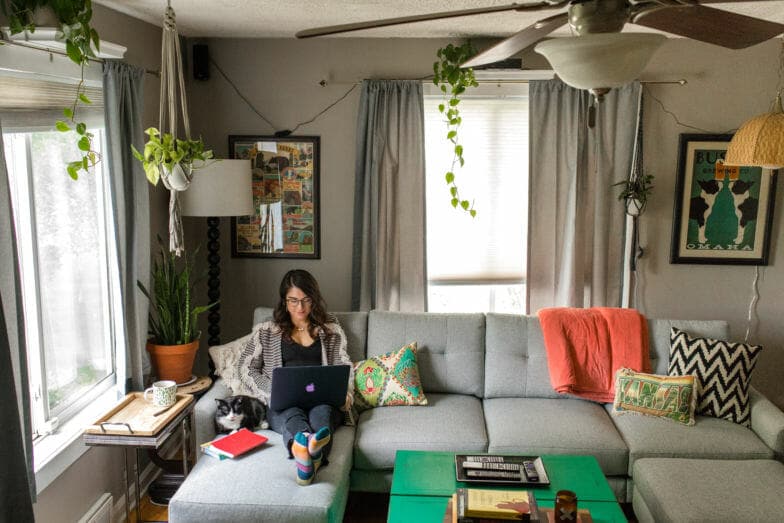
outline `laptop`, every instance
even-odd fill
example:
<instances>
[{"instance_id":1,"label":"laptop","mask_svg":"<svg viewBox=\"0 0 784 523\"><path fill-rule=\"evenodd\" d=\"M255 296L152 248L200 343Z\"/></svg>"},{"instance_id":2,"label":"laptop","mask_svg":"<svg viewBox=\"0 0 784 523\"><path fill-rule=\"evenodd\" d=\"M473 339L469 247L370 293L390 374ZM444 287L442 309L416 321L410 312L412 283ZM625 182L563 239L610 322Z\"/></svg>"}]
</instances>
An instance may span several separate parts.
<instances>
[{"instance_id":1,"label":"laptop","mask_svg":"<svg viewBox=\"0 0 784 523\"><path fill-rule=\"evenodd\" d=\"M321 404L328 404L334 407L341 407L345 404L350 367L349 365L320 365L316 366L303 366L277 367L273 368L269 409L279 411L292 407L298 407L308 409Z\"/></svg>"}]
</instances>

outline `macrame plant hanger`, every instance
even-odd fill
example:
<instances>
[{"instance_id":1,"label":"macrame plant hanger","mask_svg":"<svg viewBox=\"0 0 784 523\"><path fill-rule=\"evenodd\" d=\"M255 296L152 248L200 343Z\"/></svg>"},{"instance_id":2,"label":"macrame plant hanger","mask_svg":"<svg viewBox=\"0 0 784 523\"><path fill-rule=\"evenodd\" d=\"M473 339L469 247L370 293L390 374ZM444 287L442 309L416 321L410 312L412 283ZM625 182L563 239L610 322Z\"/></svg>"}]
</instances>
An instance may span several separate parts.
<instances>
[{"instance_id":1,"label":"macrame plant hanger","mask_svg":"<svg viewBox=\"0 0 784 523\"><path fill-rule=\"evenodd\" d=\"M179 38L176 23L176 15L168 0L163 23L159 119L159 127L162 136L168 131L176 141L178 128L178 100L182 113L185 138L190 140L190 129ZM192 178L192 166L177 164L170 172L161 166L161 178L165 187L170 190L169 215L169 249L179 257L184 250L184 240L182 222L178 193L187 189Z\"/></svg>"}]
</instances>

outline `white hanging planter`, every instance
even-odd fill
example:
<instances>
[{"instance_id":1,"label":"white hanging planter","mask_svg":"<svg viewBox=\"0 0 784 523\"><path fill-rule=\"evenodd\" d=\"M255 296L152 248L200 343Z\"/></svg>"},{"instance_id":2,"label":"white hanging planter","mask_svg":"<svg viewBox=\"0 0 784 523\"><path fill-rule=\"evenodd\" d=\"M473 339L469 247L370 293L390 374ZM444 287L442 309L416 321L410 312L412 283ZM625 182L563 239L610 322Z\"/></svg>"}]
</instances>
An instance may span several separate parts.
<instances>
[{"instance_id":1,"label":"white hanging planter","mask_svg":"<svg viewBox=\"0 0 784 523\"><path fill-rule=\"evenodd\" d=\"M628 198L625 200L626 206L626 212L629 216L636 217L642 214L645 208L647 202L644 202L636 198Z\"/></svg>"},{"instance_id":2,"label":"white hanging planter","mask_svg":"<svg viewBox=\"0 0 784 523\"><path fill-rule=\"evenodd\" d=\"M167 166L163 165L161 171L161 177L165 187L170 190L184 191L189 187L193 174L192 164L188 163L175 163L171 169Z\"/></svg>"}]
</instances>

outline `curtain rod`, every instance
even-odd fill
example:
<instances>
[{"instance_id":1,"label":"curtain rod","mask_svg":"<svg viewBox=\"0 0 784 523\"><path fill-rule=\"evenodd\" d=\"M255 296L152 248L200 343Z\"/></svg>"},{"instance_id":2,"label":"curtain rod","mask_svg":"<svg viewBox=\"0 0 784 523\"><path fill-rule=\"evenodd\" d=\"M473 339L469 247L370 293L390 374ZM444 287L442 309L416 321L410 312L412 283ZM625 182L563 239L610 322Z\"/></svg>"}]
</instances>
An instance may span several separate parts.
<instances>
[{"instance_id":1,"label":"curtain rod","mask_svg":"<svg viewBox=\"0 0 784 523\"><path fill-rule=\"evenodd\" d=\"M677 85L684 86L688 84L687 79L680 79L676 80L641 80L640 83L644 85ZM499 79L495 80L489 79L479 79L480 83L489 84L527 84L532 80L526 79ZM347 81L330 81L326 79L321 79L318 84L323 87L333 84L336 85L356 85L360 84L365 80ZM432 77L406 79L417 81L428 82L432 81ZM405 80L400 78L369 78L366 80Z\"/></svg>"},{"instance_id":2,"label":"curtain rod","mask_svg":"<svg viewBox=\"0 0 784 523\"><path fill-rule=\"evenodd\" d=\"M49 53L50 54L56 54L62 56L68 56L65 51L48 47L41 45L34 45L21 41L8 39L4 34L0 39L4 45L12 45ZM160 70L153 70L145 69L145 73L158 77L160 77ZM88 57L88 60L93 62L104 63L105 59L98 57Z\"/></svg>"}]
</instances>

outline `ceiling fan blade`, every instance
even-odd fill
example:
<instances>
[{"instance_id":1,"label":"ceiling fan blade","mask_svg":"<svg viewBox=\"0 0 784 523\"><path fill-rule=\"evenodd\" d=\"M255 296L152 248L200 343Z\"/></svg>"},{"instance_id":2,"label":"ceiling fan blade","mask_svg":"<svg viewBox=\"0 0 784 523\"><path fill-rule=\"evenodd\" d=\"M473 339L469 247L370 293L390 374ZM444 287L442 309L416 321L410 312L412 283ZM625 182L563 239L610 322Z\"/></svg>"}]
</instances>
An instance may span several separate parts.
<instances>
[{"instance_id":1,"label":"ceiling fan blade","mask_svg":"<svg viewBox=\"0 0 784 523\"><path fill-rule=\"evenodd\" d=\"M507 5L442 12L400 17L322 27L299 31L294 35L298 38L307 38L374 28L417 22L434 20L480 14L508 11L532 11L557 7L558 3L564 3L568 0L553 3L542 1L526 4L511 4Z\"/></svg>"},{"instance_id":2,"label":"ceiling fan blade","mask_svg":"<svg viewBox=\"0 0 784 523\"><path fill-rule=\"evenodd\" d=\"M700 5L656 8L634 15L632 23L732 49L742 49L768 40L784 32L784 25L760 19Z\"/></svg>"},{"instance_id":3,"label":"ceiling fan blade","mask_svg":"<svg viewBox=\"0 0 784 523\"><path fill-rule=\"evenodd\" d=\"M541 20L493 46L486 50L478 54L461 65L462 68L473 67L494 63L508 58L537 42L568 21L568 13L563 12Z\"/></svg>"}]
</instances>

